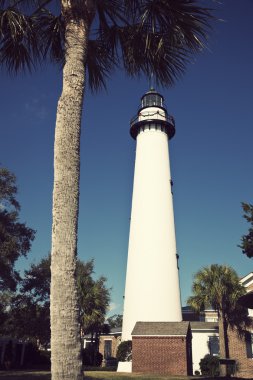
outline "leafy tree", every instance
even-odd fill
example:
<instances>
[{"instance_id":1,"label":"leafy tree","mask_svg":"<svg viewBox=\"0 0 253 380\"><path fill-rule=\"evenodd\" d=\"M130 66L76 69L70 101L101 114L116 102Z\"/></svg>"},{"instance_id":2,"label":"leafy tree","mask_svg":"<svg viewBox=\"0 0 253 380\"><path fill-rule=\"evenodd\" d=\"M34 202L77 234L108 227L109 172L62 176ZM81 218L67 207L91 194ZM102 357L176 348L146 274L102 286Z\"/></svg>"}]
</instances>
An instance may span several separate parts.
<instances>
[{"instance_id":1,"label":"leafy tree","mask_svg":"<svg viewBox=\"0 0 253 380\"><path fill-rule=\"evenodd\" d=\"M251 226L249 229L248 234L242 236L241 241L241 245L238 246L242 249L243 254L246 254L249 258L253 258L253 206L252 204L242 203L242 207L244 212L243 216L250 225Z\"/></svg>"},{"instance_id":2,"label":"leafy tree","mask_svg":"<svg viewBox=\"0 0 253 380\"><path fill-rule=\"evenodd\" d=\"M6 335L10 334L18 338L24 338L29 340L44 347L48 346L50 342L50 320L49 316L50 300L50 270L51 256L49 255L36 264L32 264L30 269L26 270L24 278L21 282L19 293L5 293L4 304L9 306L9 312L5 314L2 326L2 330ZM82 329L87 333L91 332L96 339L100 332L104 327L105 316L110 299L110 289L106 289L106 280L103 276L95 280L93 279L94 269L94 261L92 260L85 263L78 259L77 266L78 298L79 300L78 304L80 312L80 320Z\"/></svg>"},{"instance_id":3,"label":"leafy tree","mask_svg":"<svg viewBox=\"0 0 253 380\"><path fill-rule=\"evenodd\" d=\"M50 333L49 310L49 301L42 303L39 302L30 295L20 293L13 296L9 305L8 317L2 327L6 335L11 335L12 337L21 338L31 342L35 345L38 345L47 348L50 342Z\"/></svg>"},{"instance_id":4,"label":"leafy tree","mask_svg":"<svg viewBox=\"0 0 253 380\"><path fill-rule=\"evenodd\" d=\"M58 103L55 134L52 245L51 317L52 379L69 379L76 380L81 378L80 342L78 318L78 298L76 280L77 229L78 223L80 162L80 140L82 107L87 73L89 86L94 90L104 86L107 77L118 67L122 67L130 76L153 75L160 84L170 86L184 72L190 56L203 49L208 23L210 19L210 10L200 6L196 0L106 0L62 1L58 3L48 0L25 1L1 0L0 5L0 62L12 71L18 71L26 68L30 69L39 61L48 58L55 62L63 63L63 81L62 92Z\"/></svg>"},{"instance_id":5,"label":"leafy tree","mask_svg":"<svg viewBox=\"0 0 253 380\"><path fill-rule=\"evenodd\" d=\"M220 348L224 346L224 353L222 349L220 354L224 354L227 359L229 357L228 327L237 328L238 333L242 333L246 327L251 325L251 321L247 314L247 310L239 305L237 303L238 298L244 294L245 294L245 288L239 283L239 278L236 273L231 267L223 265L214 264L208 267L204 267L194 275L194 279L192 287L193 296L189 297L187 301L188 305L198 312L205 310L206 307L211 306L218 312L220 341Z\"/></svg>"},{"instance_id":6,"label":"leafy tree","mask_svg":"<svg viewBox=\"0 0 253 380\"><path fill-rule=\"evenodd\" d=\"M112 317L107 318L107 322L110 328L121 327L122 327L122 323L123 315L119 314L115 314L115 315L110 316Z\"/></svg>"},{"instance_id":7,"label":"leafy tree","mask_svg":"<svg viewBox=\"0 0 253 380\"><path fill-rule=\"evenodd\" d=\"M21 292L28 294L34 299L38 302L42 302L49 301L50 291L50 271L51 255L49 254L44 258L37 264L31 264L30 269L26 270L24 278L22 282Z\"/></svg>"},{"instance_id":8,"label":"leafy tree","mask_svg":"<svg viewBox=\"0 0 253 380\"><path fill-rule=\"evenodd\" d=\"M17 270L15 270L15 262L22 256L26 256L31 247L31 243L35 236L35 232L32 228L27 227L25 223L19 223L19 217L20 205L16 199L17 189L15 175L5 168L0 168L0 291L10 290L15 291L17 283L20 279L20 276Z\"/></svg>"},{"instance_id":9,"label":"leafy tree","mask_svg":"<svg viewBox=\"0 0 253 380\"><path fill-rule=\"evenodd\" d=\"M212 356L214 355L206 354L200 361L199 366L200 364L201 373L203 376L218 377L219 375L219 358L216 356Z\"/></svg>"},{"instance_id":10,"label":"leafy tree","mask_svg":"<svg viewBox=\"0 0 253 380\"><path fill-rule=\"evenodd\" d=\"M2 327L6 333L18 338L22 338L30 341L37 345L38 344L46 348L50 342L50 317L49 308L50 304L49 300L50 290L50 254L47 257L42 259L38 265L32 264L30 269L26 270L24 278L20 283L20 288L18 293L13 293L9 300L9 308L8 317Z\"/></svg>"},{"instance_id":11,"label":"leafy tree","mask_svg":"<svg viewBox=\"0 0 253 380\"><path fill-rule=\"evenodd\" d=\"M94 272L94 261L92 260L85 264L78 260L77 265L77 278L81 323L82 328L85 333L91 333L92 339L95 338L95 342L98 343L98 337L102 331L103 333L105 328L105 316L109 305L110 299L110 289L106 288L106 278L102 276L95 280L91 277Z\"/></svg>"},{"instance_id":12,"label":"leafy tree","mask_svg":"<svg viewBox=\"0 0 253 380\"><path fill-rule=\"evenodd\" d=\"M9 317L8 309L11 302L12 296L13 296L13 292L9 291L5 290L7 291L0 291L0 321L1 331L0 335L7 335L9 334L5 334L4 328L5 324Z\"/></svg>"},{"instance_id":13,"label":"leafy tree","mask_svg":"<svg viewBox=\"0 0 253 380\"><path fill-rule=\"evenodd\" d=\"M131 340L127 340L120 343L117 349L116 357L118 361L131 361L132 359L132 342Z\"/></svg>"}]
</instances>

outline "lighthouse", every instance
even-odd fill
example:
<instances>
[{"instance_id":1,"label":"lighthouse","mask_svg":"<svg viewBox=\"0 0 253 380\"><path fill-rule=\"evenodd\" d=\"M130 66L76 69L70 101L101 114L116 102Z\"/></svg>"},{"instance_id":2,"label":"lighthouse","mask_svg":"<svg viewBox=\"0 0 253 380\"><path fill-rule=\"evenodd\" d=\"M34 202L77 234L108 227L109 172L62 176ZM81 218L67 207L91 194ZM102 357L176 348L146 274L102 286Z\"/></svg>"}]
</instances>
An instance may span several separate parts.
<instances>
[{"instance_id":1,"label":"lighthouse","mask_svg":"<svg viewBox=\"0 0 253 380\"><path fill-rule=\"evenodd\" d=\"M138 114L131 120L130 127L131 137L136 140L136 151L131 215L127 267L124 301L122 340L131 340L131 333L137 321L148 322L182 322L180 294L175 231L173 204L172 181L170 169L169 150L169 142L175 134L175 122L173 117L168 115L163 96L152 88L142 96Z\"/></svg>"}]
</instances>

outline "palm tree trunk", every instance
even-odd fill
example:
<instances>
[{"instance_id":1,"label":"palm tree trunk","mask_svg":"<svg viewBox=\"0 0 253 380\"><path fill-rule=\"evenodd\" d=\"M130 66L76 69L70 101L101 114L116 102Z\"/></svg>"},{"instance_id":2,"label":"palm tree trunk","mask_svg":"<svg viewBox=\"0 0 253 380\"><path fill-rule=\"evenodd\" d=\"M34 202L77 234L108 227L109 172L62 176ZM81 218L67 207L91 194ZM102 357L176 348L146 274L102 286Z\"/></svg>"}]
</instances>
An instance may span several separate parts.
<instances>
[{"instance_id":1,"label":"palm tree trunk","mask_svg":"<svg viewBox=\"0 0 253 380\"><path fill-rule=\"evenodd\" d=\"M72 17L65 17L66 56L63 72L63 84L62 93L58 103L55 136L54 159L53 221L52 234L51 287L51 346L52 380L82 380L81 345L78 301L77 296L76 273L77 237L78 219L79 195L80 155L80 141L81 119L85 80L85 63L87 51L87 41L88 27L84 20L76 20Z\"/></svg>"},{"instance_id":2,"label":"palm tree trunk","mask_svg":"<svg viewBox=\"0 0 253 380\"><path fill-rule=\"evenodd\" d=\"M224 316L222 312L221 315L219 317L219 327L220 347L220 354L221 358L229 359L230 358L229 349L228 330L228 324L225 316ZM227 366L221 365L220 371L220 375L222 376L226 376L228 371L227 370Z\"/></svg>"},{"instance_id":3,"label":"palm tree trunk","mask_svg":"<svg viewBox=\"0 0 253 380\"><path fill-rule=\"evenodd\" d=\"M225 350L225 358L229 359L230 357L229 351L229 347L228 330L228 324L226 318L224 318L223 321L224 340Z\"/></svg>"}]
</instances>

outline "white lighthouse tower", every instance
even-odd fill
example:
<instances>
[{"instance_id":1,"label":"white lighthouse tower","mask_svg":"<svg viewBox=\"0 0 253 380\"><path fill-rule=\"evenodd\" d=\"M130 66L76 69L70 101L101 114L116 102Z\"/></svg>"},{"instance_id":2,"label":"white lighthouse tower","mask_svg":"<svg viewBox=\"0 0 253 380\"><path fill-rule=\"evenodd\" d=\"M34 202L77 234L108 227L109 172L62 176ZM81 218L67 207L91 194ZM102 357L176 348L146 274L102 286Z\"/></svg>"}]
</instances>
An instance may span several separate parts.
<instances>
[{"instance_id":1,"label":"white lighthouse tower","mask_svg":"<svg viewBox=\"0 0 253 380\"><path fill-rule=\"evenodd\" d=\"M169 116L165 107L163 96L152 89L142 97L138 115L131 120L130 134L136 141L136 153L131 216L124 304L122 340L131 340L131 333L137 321L156 322L178 322L182 321L176 245L173 206L172 185L169 156L169 140L175 135L175 123L173 117Z\"/></svg>"}]
</instances>

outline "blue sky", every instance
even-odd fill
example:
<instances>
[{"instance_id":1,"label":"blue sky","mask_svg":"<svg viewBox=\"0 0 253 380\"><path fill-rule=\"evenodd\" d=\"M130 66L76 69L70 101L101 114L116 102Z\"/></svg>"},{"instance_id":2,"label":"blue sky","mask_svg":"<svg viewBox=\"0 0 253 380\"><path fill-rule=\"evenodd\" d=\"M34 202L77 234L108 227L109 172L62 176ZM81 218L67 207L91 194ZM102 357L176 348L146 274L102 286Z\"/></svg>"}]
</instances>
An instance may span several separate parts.
<instances>
[{"instance_id":1,"label":"blue sky","mask_svg":"<svg viewBox=\"0 0 253 380\"><path fill-rule=\"evenodd\" d=\"M222 4L217 4L216 16L225 21L214 23L207 50L195 58L183 78L171 89L158 89L164 95L169 113L176 118L176 134L170 144L170 154L172 174L174 185L174 206L178 252L180 256L180 280L183 305L191 292L193 274L203 266L217 263L231 265L242 277L253 270L253 261L243 256L238 246L241 235L247 231L248 226L242 217L241 201L253 203L253 177L252 173L253 153L253 75L252 22L253 0L224 0ZM87 92L84 103L83 124L81 143L81 188L79 230L79 257L83 260L94 258L96 274L106 276L112 289L112 313L122 313L134 166L135 144L129 134L129 120L136 113L140 98L148 89L148 80L130 80L122 73L116 72L108 84L107 91L94 96ZM28 268L31 262L36 263L50 251L53 172L53 147L56 107L61 87L61 72L57 67L45 66L32 75L9 77L1 70L0 101L0 163L16 174L19 189L18 198L21 204L21 219L38 232L28 259L22 259L17 266L21 269Z\"/></svg>"}]
</instances>

